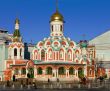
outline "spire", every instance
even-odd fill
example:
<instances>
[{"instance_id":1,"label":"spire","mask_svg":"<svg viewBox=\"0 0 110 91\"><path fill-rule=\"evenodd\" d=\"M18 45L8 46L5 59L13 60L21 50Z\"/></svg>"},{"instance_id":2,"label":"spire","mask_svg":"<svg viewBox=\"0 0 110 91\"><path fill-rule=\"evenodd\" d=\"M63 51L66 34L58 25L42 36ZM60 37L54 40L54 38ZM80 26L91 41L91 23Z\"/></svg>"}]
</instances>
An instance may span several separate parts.
<instances>
[{"instance_id":1,"label":"spire","mask_svg":"<svg viewBox=\"0 0 110 91\"><path fill-rule=\"evenodd\" d=\"M56 12L58 12L58 0L56 0Z\"/></svg>"},{"instance_id":2,"label":"spire","mask_svg":"<svg viewBox=\"0 0 110 91\"><path fill-rule=\"evenodd\" d=\"M13 34L13 37L20 37L21 35L20 36L19 26L20 22L18 18L16 18L15 23L15 30Z\"/></svg>"}]
</instances>

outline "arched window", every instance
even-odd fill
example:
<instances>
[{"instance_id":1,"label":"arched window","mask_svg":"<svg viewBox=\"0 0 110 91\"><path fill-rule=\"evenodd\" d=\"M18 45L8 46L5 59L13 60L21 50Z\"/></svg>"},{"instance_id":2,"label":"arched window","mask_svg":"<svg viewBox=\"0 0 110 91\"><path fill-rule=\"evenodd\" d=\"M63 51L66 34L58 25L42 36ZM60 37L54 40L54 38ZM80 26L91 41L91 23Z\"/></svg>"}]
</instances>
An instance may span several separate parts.
<instances>
[{"instance_id":1,"label":"arched window","mask_svg":"<svg viewBox=\"0 0 110 91\"><path fill-rule=\"evenodd\" d=\"M61 32L63 29L62 24L60 27L61 31L60 29Z\"/></svg>"},{"instance_id":2,"label":"arched window","mask_svg":"<svg viewBox=\"0 0 110 91\"><path fill-rule=\"evenodd\" d=\"M22 49L20 49L20 58L22 55Z\"/></svg>"},{"instance_id":3,"label":"arched window","mask_svg":"<svg viewBox=\"0 0 110 91\"><path fill-rule=\"evenodd\" d=\"M53 24L52 26L52 33L53 31Z\"/></svg>"},{"instance_id":4,"label":"arched window","mask_svg":"<svg viewBox=\"0 0 110 91\"><path fill-rule=\"evenodd\" d=\"M15 47L14 52L14 56L17 56L17 49Z\"/></svg>"},{"instance_id":5,"label":"arched window","mask_svg":"<svg viewBox=\"0 0 110 91\"><path fill-rule=\"evenodd\" d=\"M63 59L63 54L64 56L63 51L64 50L61 50L60 53L60 59Z\"/></svg>"},{"instance_id":6,"label":"arched window","mask_svg":"<svg viewBox=\"0 0 110 91\"><path fill-rule=\"evenodd\" d=\"M71 52L69 50L68 55L68 60L71 60Z\"/></svg>"},{"instance_id":7,"label":"arched window","mask_svg":"<svg viewBox=\"0 0 110 91\"><path fill-rule=\"evenodd\" d=\"M64 67L60 67L58 70L58 74L60 75L64 75L65 73L65 68Z\"/></svg>"},{"instance_id":8,"label":"arched window","mask_svg":"<svg viewBox=\"0 0 110 91\"><path fill-rule=\"evenodd\" d=\"M14 74L17 75L19 74L19 71L17 67L14 71Z\"/></svg>"},{"instance_id":9,"label":"arched window","mask_svg":"<svg viewBox=\"0 0 110 91\"><path fill-rule=\"evenodd\" d=\"M22 68L21 73L23 75L27 74L26 73L26 68Z\"/></svg>"},{"instance_id":10,"label":"arched window","mask_svg":"<svg viewBox=\"0 0 110 91\"><path fill-rule=\"evenodd\" d=\"M37 74L40 75L42 74L42 68L40 66L37 70Z\"/></svg>"},{"instance_id":11,"label":"arched window","mask_svg":"<svg viewBox=\"0 0 110 91\"><path fill-rule=\"evenodd\" d=\"M43 50L41 50L41 60L45 60L45 51Z\"/></svg>"},{"instance_id":12,"label":"arched window","mask_svg":"<svg viewBox=\"0 0 110 91\"><path fill-rule=\"evenodd\" d=\"M47 67L46 72L48 75L52 75L52 68L51 67Z\"/></svg>"},{"instance_id":13,"label":"arched window","mask_svg":"<svg viewBox=\"0 0 110 91\"><path fill-rule=\"evenodd\" d=\"M74 68L70 67L72 68L69 68L69 73L70 75L74 75L75 73L75 72Z\"/></svg>"},{"instance_id":14,"label":"arched window","mask_svg":"<svg viewBox=\"0 0 110 91\"><path fill-rule=\"evenodd\" d=\"M35 56L36 61L38 58L38 53L37 52L34 54Z\"/></svg>"}]
</instances>

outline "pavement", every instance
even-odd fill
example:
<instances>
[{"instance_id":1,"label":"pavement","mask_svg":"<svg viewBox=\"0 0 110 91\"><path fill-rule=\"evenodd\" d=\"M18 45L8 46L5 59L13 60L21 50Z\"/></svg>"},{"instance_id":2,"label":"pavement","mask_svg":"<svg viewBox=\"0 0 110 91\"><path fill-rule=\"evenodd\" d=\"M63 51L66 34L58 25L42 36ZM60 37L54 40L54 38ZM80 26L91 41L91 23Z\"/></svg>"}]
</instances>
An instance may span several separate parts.
<instances>
[{"instance_id":1,"label":"pavement","mask_svg":"<svg viewBox=\"0 0 110 91\"><path fill-rule=\"evenodd\" d=\"M32 88L28 89L29 88L23 89L17 89L13 88L15 89L9 88L2 89L4 88L0 89L0 91L110 91L110 90L108 90L104 88L96 88L88 89L86 88L84 89L85 88L81 89L83 88L77 89L76 88L74 89L75 88L69 89L63 89L65 88L59 89L47 89L49 88L43 89L30 89Z\"/></svg>"}]
</instances>

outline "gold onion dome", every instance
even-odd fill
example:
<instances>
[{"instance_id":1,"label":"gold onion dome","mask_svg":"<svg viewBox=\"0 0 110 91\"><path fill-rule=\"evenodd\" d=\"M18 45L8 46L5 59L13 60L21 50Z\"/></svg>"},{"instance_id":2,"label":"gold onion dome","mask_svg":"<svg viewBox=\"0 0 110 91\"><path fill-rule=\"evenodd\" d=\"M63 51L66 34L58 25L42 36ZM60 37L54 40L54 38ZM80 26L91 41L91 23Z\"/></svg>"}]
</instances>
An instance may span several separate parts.
<instances>
[{"instance_id":1,"label":"gold onion dome","mask_svg":"<svg viewBox=\"0 0 110 91\"><path fill-rule=\"evenodd\" d=\"M63 17L57 10L51 17L51 21L64 21Z\"/></svg>"}]
</instances>

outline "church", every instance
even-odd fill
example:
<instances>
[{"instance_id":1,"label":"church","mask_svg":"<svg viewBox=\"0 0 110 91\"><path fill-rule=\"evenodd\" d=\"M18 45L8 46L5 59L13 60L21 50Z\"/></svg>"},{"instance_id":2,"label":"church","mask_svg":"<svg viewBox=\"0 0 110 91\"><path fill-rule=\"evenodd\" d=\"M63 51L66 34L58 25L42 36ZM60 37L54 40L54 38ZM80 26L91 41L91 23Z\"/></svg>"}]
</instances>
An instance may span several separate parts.
<instances>
[{"instance_id":1,"label":"church","mask_svg":"<svg viewBox=\"0 0 110 91\"><path fill-rule=\"evenodd\" d=\"M57 8L55 12L50 18L50 36L47 38L45 38L37 43L36 44L33 48L32 46L32 51L30 55L30 59L25 59L24 56L25 52L26 54L25 47L25 46L22 40L22 36L21 36L19 28L20 26L20 20L17 18L15 21L15 30L12 37L11 38L12 42L9 43L8 48L8 57L5 61L5 67L4 76L4 80L11 80L13 79L13 75L15 75L16 79L23 78L28 78L28 74L31 76L29 77L39 81L47 81L49 78L51 81L55 81L58 79L61 81L75 81L82 77L85 77L89 79L95 79L96 74L95 63L95 46L91 45L90 46L86 40L82 40L78 43L77 43L69 38L65 37L64 34L64 23L65 23L63 15L60 13L58 9Z\"/></svg>"}]
</instances>

